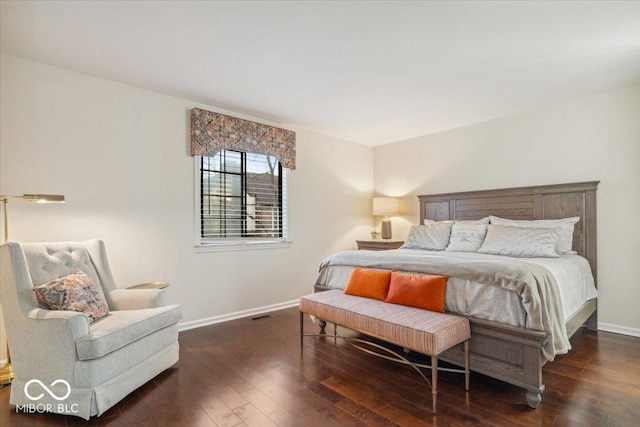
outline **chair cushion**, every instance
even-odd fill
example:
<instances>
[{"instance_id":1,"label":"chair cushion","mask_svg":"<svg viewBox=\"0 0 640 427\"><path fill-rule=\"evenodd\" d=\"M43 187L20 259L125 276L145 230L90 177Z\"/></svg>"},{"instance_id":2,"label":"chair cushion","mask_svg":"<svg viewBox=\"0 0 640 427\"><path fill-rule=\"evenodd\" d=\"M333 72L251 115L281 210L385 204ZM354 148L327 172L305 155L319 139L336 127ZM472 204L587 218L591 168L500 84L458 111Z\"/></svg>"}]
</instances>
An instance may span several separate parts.
<instances>
[{"instance_id":1,"label":"chair cushion","mask_svg":"<svg viewBox=\"0 0 640 427\"><path fill-rule=\"evenodd\" d=\"M90 360L98 358L117 350L143 337L177 322L182 316L182 311L180 305L171 305L169 306L149 309L113 311L107 316L92 324L90 328L90 334L75 343L79 360Z\"/></svg>"}]
</instances>

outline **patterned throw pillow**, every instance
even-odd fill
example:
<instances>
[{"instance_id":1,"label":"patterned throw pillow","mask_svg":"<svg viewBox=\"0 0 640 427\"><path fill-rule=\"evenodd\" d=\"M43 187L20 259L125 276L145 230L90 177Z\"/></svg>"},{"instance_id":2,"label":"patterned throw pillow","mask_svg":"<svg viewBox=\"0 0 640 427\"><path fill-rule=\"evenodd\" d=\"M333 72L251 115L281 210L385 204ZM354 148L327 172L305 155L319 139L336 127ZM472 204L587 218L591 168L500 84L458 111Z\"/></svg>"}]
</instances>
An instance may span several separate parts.
<instances>
[{"instance_id":1,"label":"patterned throw pillow","mask_svg":"<svg viewBox=\"0 0 640 427\"><path fill-rule=\"evenodd\" d=\"M34 291L39 302L50 310L64 310L80 312L86 315L91 323L100 318L108 314L109 308L102 294L99 292L97 287L84 272L78 270L68 275L38 286L34 287Z\"/></svg>"},{"instance_id":2,"label":"patterned throw pillow","mask_svg":"<svg viewBox=\"0 0 640 427\"><path fill-rule=\"evenodd\" d=\"M439 251L445 249L449 243L449 239L453 222L445 221L434 223L430 223L426 225L420 225L411 227L405 242L401 248L410 249L418 249Z\"/></svg>"}]
</instances>

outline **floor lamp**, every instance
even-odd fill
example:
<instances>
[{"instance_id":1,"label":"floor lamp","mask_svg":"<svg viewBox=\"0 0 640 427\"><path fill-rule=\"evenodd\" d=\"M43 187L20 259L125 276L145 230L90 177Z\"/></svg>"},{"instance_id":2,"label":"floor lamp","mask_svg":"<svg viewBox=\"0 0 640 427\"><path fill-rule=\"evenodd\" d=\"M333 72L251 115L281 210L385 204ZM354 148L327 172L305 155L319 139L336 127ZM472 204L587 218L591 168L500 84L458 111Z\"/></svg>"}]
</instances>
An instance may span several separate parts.
<instances>
[{"instance_id":1,"label":"floor lamp","mask_svg":"<svg viewBox=\"0 0 640 427\"><path fill-rule=\"evenodd\" d=\"M8 198L15 198L34 203L64 203L65 199L63 195L31 194L25 194L21 196L0 195L0 200L2 203L3 229L3 243L8 242ZM0 385L10 384L13 378L13 370L10 359L9 348L5 341L7 356L7 363L0 371Z\"/></svg>"}]
</instances>

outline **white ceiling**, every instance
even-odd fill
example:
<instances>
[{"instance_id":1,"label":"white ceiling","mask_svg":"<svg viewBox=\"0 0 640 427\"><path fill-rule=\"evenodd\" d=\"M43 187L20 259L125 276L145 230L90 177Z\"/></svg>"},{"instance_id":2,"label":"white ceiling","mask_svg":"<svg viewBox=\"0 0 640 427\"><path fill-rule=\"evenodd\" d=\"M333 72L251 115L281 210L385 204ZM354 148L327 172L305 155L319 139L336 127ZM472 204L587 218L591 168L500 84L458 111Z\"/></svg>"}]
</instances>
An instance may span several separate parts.
<instances>
[{"instance_id":1,"label":"white ceiling","mask_svg":"<svg viewBox=\"0 0 640 427\"><path fill-rule=\"evenodd\" d=\"M285 126L297 126L351 141L374 146L509 115L540 106L640 83L640 2L508 2L375 2L371 1L337 2L43 1L1 1L0 39L2 52L15 55L83 73L275 121Z\"/></svg>"}]
</instances>

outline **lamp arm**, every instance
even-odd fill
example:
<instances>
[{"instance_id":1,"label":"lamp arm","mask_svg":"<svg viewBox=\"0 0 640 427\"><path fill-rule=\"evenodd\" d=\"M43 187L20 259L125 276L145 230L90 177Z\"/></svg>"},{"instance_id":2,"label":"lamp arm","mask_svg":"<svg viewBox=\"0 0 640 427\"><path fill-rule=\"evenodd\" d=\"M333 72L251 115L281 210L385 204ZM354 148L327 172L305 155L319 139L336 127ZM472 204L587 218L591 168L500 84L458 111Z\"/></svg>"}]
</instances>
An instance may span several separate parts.
<instances>
[{"instance_id":1,"label":"lamp arm","mask_svg":"<svg viewBox=\"0 0 640 427\"><path fill-rule=\"evenodd\" d=\"M21 196L9 195L0 195L0 201L2 201L4 234L3 237L3 243L6 243L8 240L8 221L7 217L8 211L8 198L16 198L31 202L44 203L65 203L65 199L64 195L40 194L25 194Z\"/></svg>"}]
</instances>

